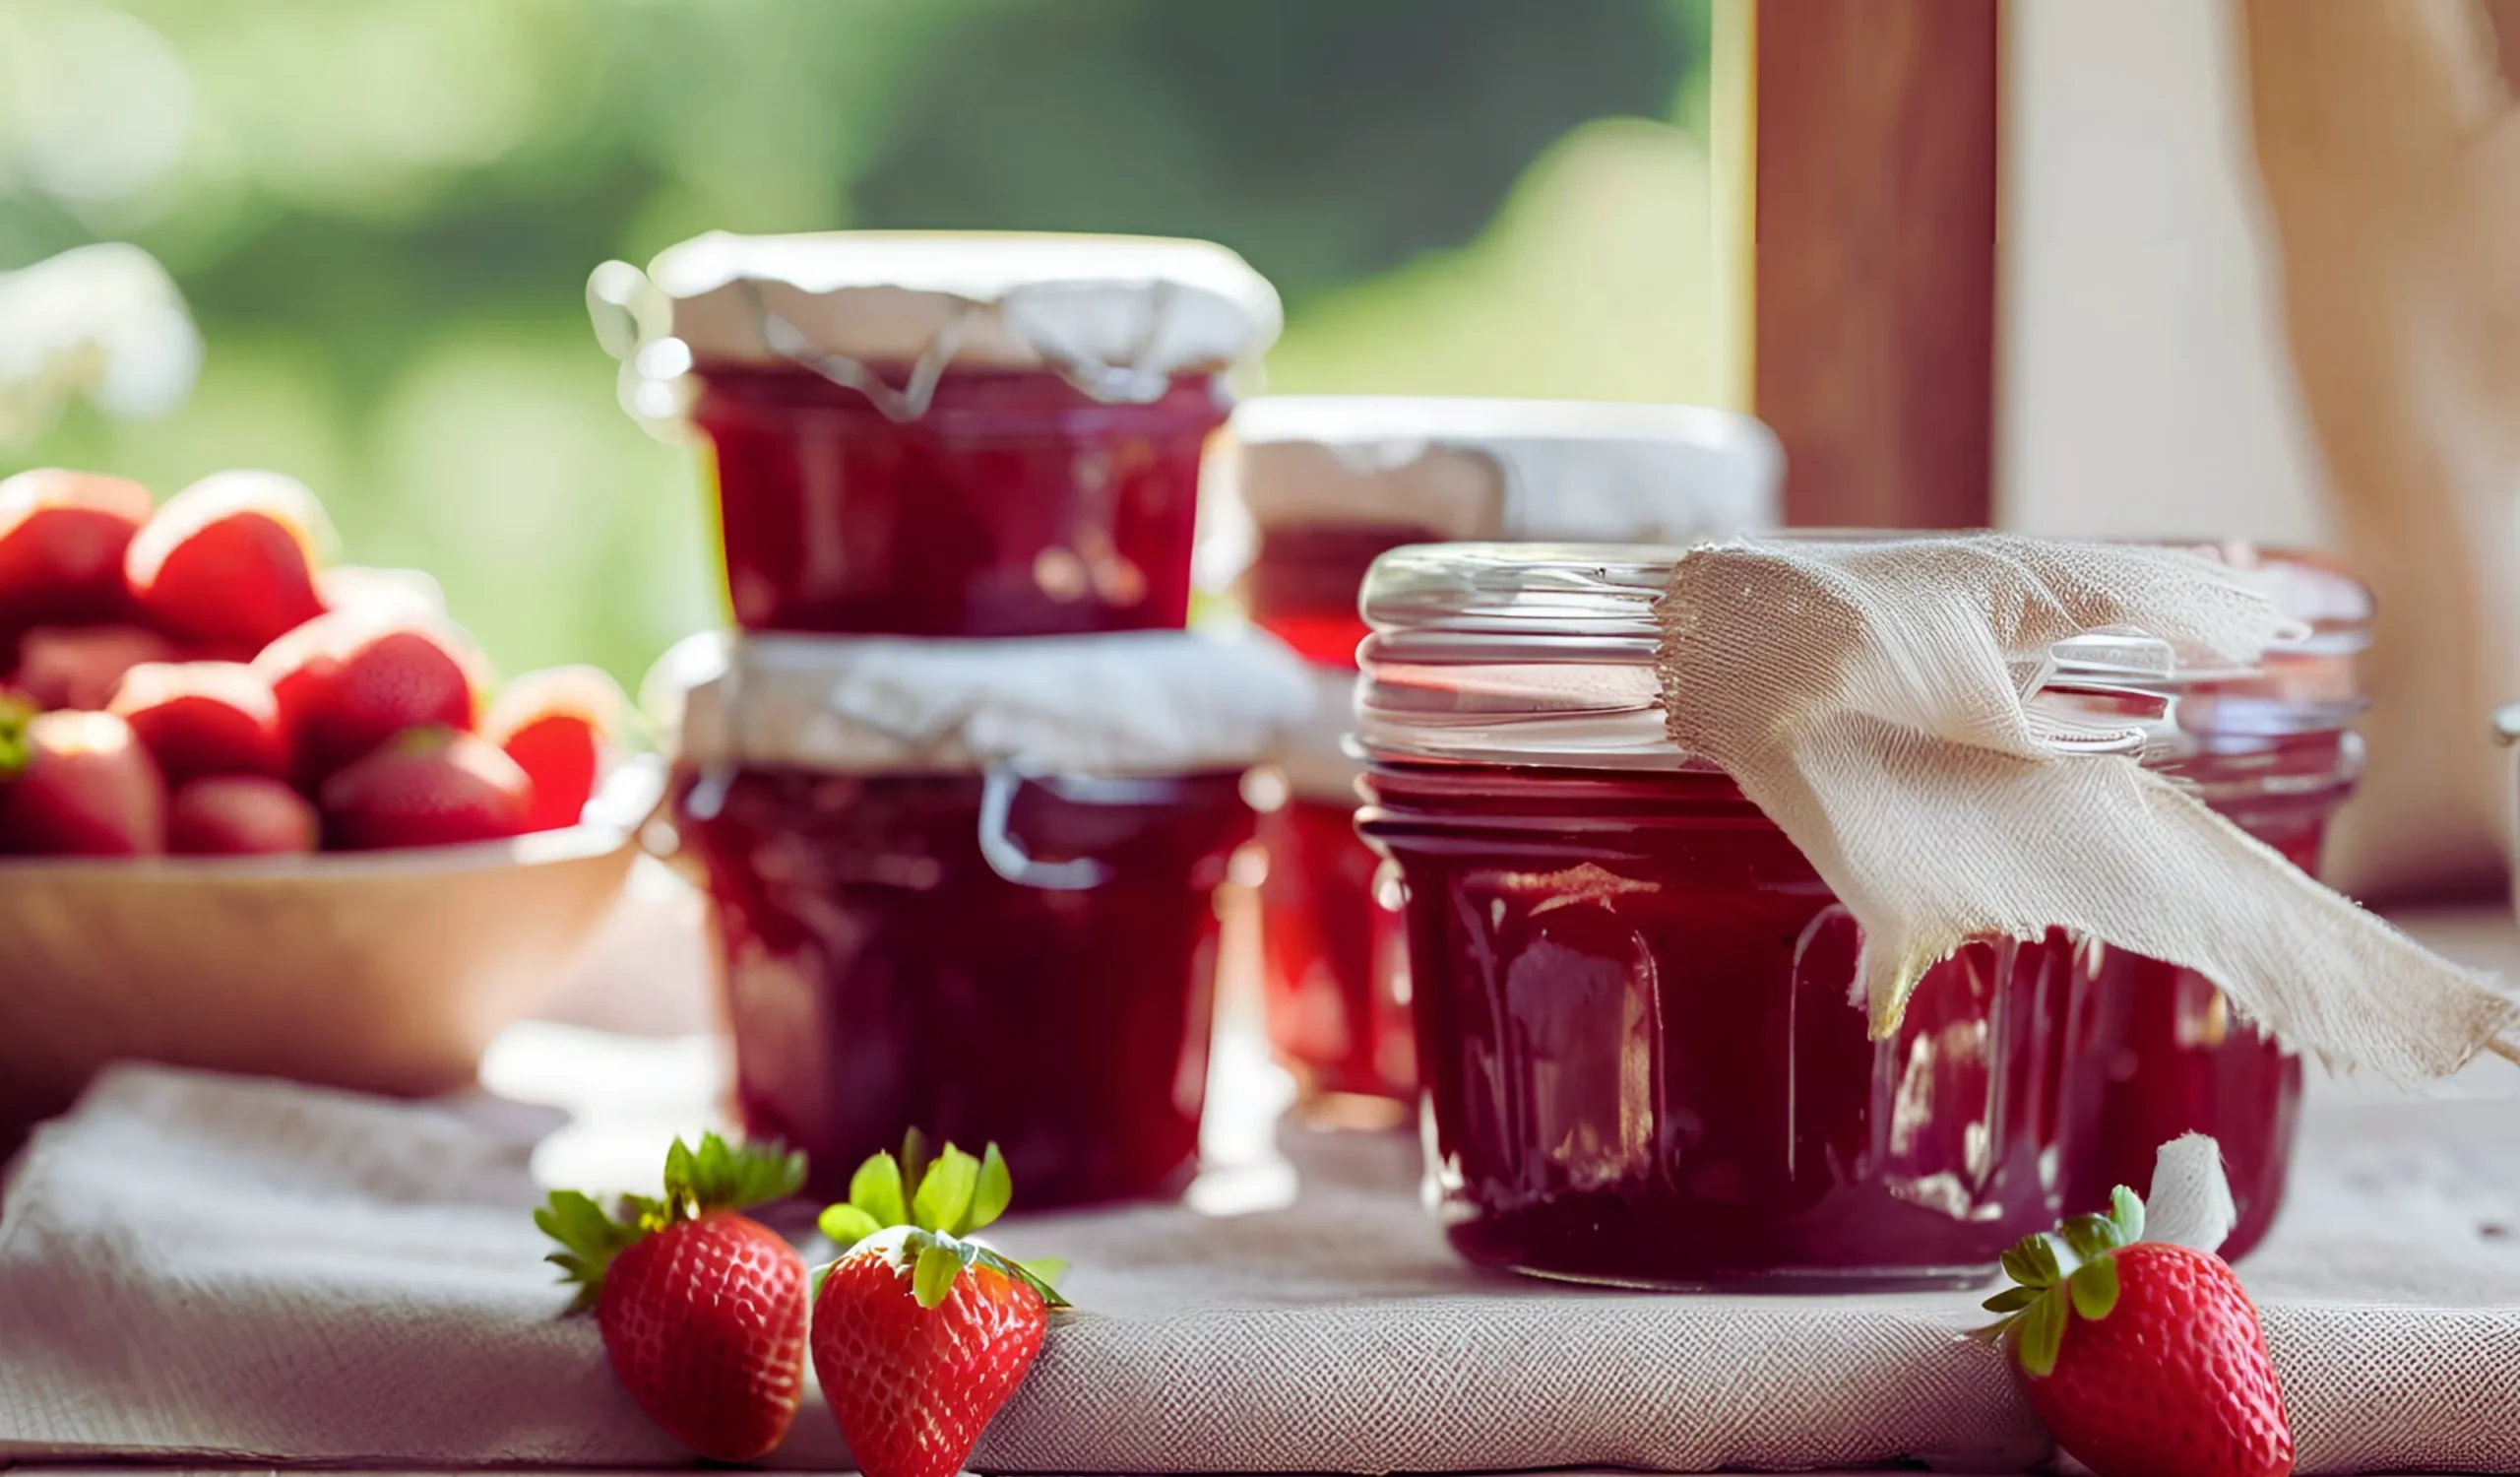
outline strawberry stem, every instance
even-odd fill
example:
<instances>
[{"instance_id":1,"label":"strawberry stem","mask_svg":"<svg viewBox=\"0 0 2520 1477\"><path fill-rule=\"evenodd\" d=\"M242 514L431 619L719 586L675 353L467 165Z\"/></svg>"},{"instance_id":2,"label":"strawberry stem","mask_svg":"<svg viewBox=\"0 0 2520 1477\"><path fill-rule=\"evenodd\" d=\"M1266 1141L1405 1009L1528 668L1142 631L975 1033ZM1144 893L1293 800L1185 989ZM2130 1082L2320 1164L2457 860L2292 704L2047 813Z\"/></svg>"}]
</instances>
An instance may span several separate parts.
<instances>
[{"instance_id":1,"label":"strawberry stem","mask_svg":"<svg viewBox=\"0 0 2520 1477\"><path fill-rule=\"evenodd\" d=\"M2123 1186L2114 1189L2110 1214L2078 1216L2063 1222L2056 1231L2028 1236L2002 1254L2002 1267L2014 1283L1985 1300L1983 1307L2000 1316L1994 1323L1978 1331L1983 1337L2011 1343L2026 1375L2042 1380L2053 1372L2070 1319L2076 1315L2095 1321L2108 1317L2117 1304L2120 1286L2113 1253L2141 1240L2145 1215L2140 1197Z\"/></svg>"},{"instance_id":2,"label":"strawberry stem","mask_svg":"<svg viewBox=\"0 0 2520 1477\"><path fill-rule=\"evenodd\" d=\"M0 692L0 781L14 779L27 768L33 752L29 738L29 727L37 711L32 703L10 692Z\"/></svg>"},{"instance_id":3,"label":"strawberry stem","mask_svg":"<svg viewBox=\"0 0 2520 1477\"><path fill-rule=\"evenodd\" d=\"M730 1145L716 1133L707 1133L696 1151L677 1138L666 1153L662 1197L625 1196L610 1213L580 1190L557 1190L535 1214L535 1223L561 1248L544 1258L562 1269L563 1281L579 1288L571 1312L592 1308L611 1260L647 1235L716 1210L740 1210L796 1193L806 1174L806 1155L788 1152L777 1142L762 1146Z\"/></svg>"},{"instance_id":4,"label":"strawberry stem","mask_svg":"<svg viewBox=\"0 0 2520 1477\"><path fill-rule=\"evenodd\" d=\"M826 1207L817 1219L817 1228L845 1253L883 1237L888 1251L912 1272L914 1297L931 1309L948 1297L956 1277L971 1266L985 1265L1033 1289L1051 1309L1070 1306L1053 1285L1067 1264L1056 1260L1017 1261L967 1238L998 1220L1013 1202L1012 1178L999 1147L991 1142L976 1159L948 1141L930 1156L924 1136L913 1129L899 1158L888 1152L869 1157L852 1176L849 1200Z\"/></svg>"}]
</instances>

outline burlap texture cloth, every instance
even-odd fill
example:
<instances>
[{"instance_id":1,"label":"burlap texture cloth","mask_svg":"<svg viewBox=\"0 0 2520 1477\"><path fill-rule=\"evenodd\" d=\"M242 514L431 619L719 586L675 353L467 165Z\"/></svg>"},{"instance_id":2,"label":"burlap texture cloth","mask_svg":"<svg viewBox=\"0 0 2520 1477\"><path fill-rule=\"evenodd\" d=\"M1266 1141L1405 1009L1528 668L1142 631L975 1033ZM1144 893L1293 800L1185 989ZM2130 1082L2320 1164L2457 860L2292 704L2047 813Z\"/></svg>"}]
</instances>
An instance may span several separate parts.
<instances>
[{"instance_id":1,"label":"burlap texture cloth","mask_svg":"<svg viewBox=\"0 0 2520 1477\"><path fill-rule=\"evenodd\" d=\"M1675 1470L1866 1465L1907 1458L1948 1469L2022 1470L2048 1447L1994 1353L1961 1335L1981 1320L1974 1293L1755 1298L1598 1292L1481 1273L1454 1259L1417 1199L1415 1155L1401 1137L1289 1132L1301 1190L1291 1208L1226 1218L1171 1205L1018 1221L1003 1238L1018 1252L1069 1254L1078 1313L1063 1318L1026 1386L989 1432L973 1465L998 1471L1484 1471L1596 1463ZM617 1390L590 1321L567 1318L527 1211L537 1196L527 1155L548 1117L492 1100L417 1106L158 1068L126 1067L105 1076L73 1115L41 1129L13 1174L0 1219L0 1456L358 1464L667 1466L687 1461ZM2313 1108L2292 1206L2273 1241L2242 1268L2262 1311L2306 1472L2520 1469L2520 1107L2488 1100ZM776 1465L831 1469L848 1463L828 1412L811 1396Z\"/></svg>"}]
</instances>

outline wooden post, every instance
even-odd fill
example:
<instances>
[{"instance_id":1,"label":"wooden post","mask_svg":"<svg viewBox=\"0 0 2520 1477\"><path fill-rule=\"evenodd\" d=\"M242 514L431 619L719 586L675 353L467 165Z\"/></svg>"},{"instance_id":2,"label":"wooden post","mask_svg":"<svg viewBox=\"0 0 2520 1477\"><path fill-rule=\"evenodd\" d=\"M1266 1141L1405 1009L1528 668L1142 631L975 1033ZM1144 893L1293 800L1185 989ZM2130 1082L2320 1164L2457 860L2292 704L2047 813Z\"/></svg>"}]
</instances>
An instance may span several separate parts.
<instances>
[{"instance_id":1,"label":"wooden post","mask_svg":"<svg viewBox=\"0 0 2520 1477\"><path fill-rule=\"evenodd\" d=\"M1992 517L1998 0L1758 0L1755 22L1755 215L1752 407L1781 436L1786 452L1788 521L1802 526L1979 527Z\"/></svg>"}]
</instances>

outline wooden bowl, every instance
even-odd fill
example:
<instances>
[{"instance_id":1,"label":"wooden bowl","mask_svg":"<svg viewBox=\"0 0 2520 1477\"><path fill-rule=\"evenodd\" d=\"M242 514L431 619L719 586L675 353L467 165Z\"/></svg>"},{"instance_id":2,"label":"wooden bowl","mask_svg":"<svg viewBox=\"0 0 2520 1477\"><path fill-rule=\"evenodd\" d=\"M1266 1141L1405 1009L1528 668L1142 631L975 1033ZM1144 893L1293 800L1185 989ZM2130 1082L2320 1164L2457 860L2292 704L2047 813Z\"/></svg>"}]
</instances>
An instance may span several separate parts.
<instances>
[{"instance_id":1,"label":"wooden bowl","mask_svg":"<svg viewBox=\"0 0 2520 1477\"><path fill-rule=\"evenodd\" d=\"M469 1086L489 1038L540 1002L616 896L637 854L635 834L662 786L654 766L632 764L613 777L579 826L501 843L280 859L0 859L0 1135L65 1109L98 1068L121 1058L280 1076L363 1091L417 1096Z\"/></svg>"}]
</instances>

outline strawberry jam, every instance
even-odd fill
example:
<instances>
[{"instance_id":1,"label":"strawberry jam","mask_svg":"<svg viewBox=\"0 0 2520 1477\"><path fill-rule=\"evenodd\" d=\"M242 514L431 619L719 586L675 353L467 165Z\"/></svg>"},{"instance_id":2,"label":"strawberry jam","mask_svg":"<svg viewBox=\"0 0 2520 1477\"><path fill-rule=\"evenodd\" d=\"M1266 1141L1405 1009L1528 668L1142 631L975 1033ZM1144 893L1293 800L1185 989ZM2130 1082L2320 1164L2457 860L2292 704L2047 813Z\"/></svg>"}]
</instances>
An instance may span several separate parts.
<instances>
[{"instance_id":1,"label":"strawberry jam","mask_svg":"<svg viewBox=\"0 0 2520 1477\"><path fill-rule=\"evenodd\" d=\"M841 1196L853 1166L916 1126L933 1141L1000 1144L1030 1209L1173 1193L1196 1168L1220 926L1211 895L1252 824L1234 773L1127 781L1121 793L1076 798L1054 782L1022 784L996 825L1041 867L1087 871L1051 887L1010 878L982 845L991 780L979 774L855 775L752 767L680 777L675 794L682 848L700 862L714 906L715 942L735 1043L738 1108L748 1133L778 1137L810 1153L816 1193Z\"/></svg>"},{"instance_id":2,"label":"strawberry jam","mask_svg":"<svg viewBox=\"0 0 2520 1477\"><path fill-rule=\"evenodd\" d=\"M1414 1031L1404 991L1406 960L1397 919L1376 898L1380 859L1356 834L1353 802L1296 796L1261 816L1260 838L1268 854L1268 870L1260 889L1263 971L1268 1035L1274 1053L1296 1072L1308 1094L1383 1100L1396 1106L1382 1115L1341 1110L1342 1120L1370 1122L1376 1115L1394 1123L1416 1083Z\"/></svg>"},{"instance_id":3,"label":"strawberry jam","mask_svg":"<svg viewBox=\"0 0 2520 1477\"><path fill-rule=\"evenodd\" d=\"M2261 1242L2281 1205L2294 1145L2302 1079L2300 1060L2235 1013L2220 991L2196 972L2123 951L2086 946L2076 961L2082 973L2074 1031L2081 1062L2068 1085L2065 1191L2069 1214L2106 1210L2113 1186L2149 1187L2158 1146L2187 1132L2203 1132L2218 1139L2238 1218L2220 1254L2236 1260ZM2247 786L2244 794L2212 797L2227 817L2314 875L2326 824L2349 791L2341 779L2272 795ZM2337 733L2308 738L2337 773L2351 766Z\"/></svg>"},{"instance_id":4,"label":"strawberry jam","mask_svg":"<svg viewBox=\"0 0 2520 1477\"><path fill-rule=\"evenodd\" d=\"M1687 406L1420 397L1292 397L1257 398L1235 409L1215 482L1226 514L1205 531L1217 564L1239 565L1236 589L1251 619L1317 667L1328 708L1347 711L1357 649L1369 634L1357 598L1378 556L1400 546L1468 539L1684 539L1773 522L1778 456L1773 437L1751 418ZM1347 831L1356 770L1331 728L1283 758L1292 800L1262 820L1270 867L1261 896L1269 1029L1274 1050L1306 1089L1309 1117L1343 1124L1397 1120L1415 1089L1406 995L1406 965L1396 918L1377 898L1377 859Z\"/></svg>"},{"instance_id":5,"label":"strawberry jam","mask_svg":"<svg viewBox=\"0 0 2520 1477\"><path fill-rule=\"evenodd\" d=\"M839 231L760 237L714 231L667 248L645 270L610 261L591 276L587 297L598 340L621 361L620 398L633 417L660 430L688 417L712 446L727 582L735 624L748 631L950 637L1042 636L1182 627L1187 615L1200 455L1229 408L1227 378L1264 353L1283 322L1275 290L1235 254L1210 242L1048 233Z\"/></svg>"},{"instance_id":6,"label":"strawberry jam","mask_svg":"<svg viewBox=\"0 0 2520 1477\"><path fill-rule=\"evenodd\" d=\"M1290 797L1262 817L1260 834L1270 865L1260 892L1263 983L1269 1039L1275 1056L1296 1075L1316 1119L1347 1123L1397 1122L1416 1085L1413 1037L1406 998L1397 990L1406 967L1395 919L1376 899L1379 859L1354 831L1354 764L1336 748L1337 731L1345 728L1349 681L1367 629L1356 604L1357 591L1373 559L1388 548L1431 537L1415 525L1364 524L1265 529L1241 588L1252 621L1283 641L1321 675L1320 716L1328 721L1308 753L1287 758Z\"/></svg>"},{"instance_id":7,"label":"strawberry jam","mask_svg":"<svg viewBox=\"0 0 2520 1477\"><path fill-rule=\"evenodd\" d=\"M1181 626L1187 614L1198 469L1205 439L1225 418L1225 400L1212 374L1181 374L1152 403L1105 403L1049 370L953 369L943 373L921 415L896 421L864 394L801 365L702 362L694 419L713 445L729 596L736 622L745 629L961 636L1040 635ZM910 366L881 366L879 376L899 387Z\"/></svg>"},{"instance_id":8,"label":"strawberry jam","mask_svg":"<svg viewBox=\"0 0 2520 1477\"><path fill-rule=\"evenodd\" d=\"M1375 762L1359 826L1401 870L1430 1161L1449 1239L1472 1261L1557 1277L1627 1285L1852 1288L1978 1283L2015 1238L2053 1222L2058 1084L2072 979L2053 950L1976 944L1928 974L1892 1041L1868 1039L1853 921L1786 836L1719 773Z\"/></svg>"},{"instance_id":9,"label":"strawberry jam","mask_svg":"<svg viewBox=\"0 0 2520 1477\"><path fill-rule=\"evenodd\" d=\"M1398 869L1432 1180L1453 1244L1472 1260L1548 1275L1642 1285L1876 1286L1975 1281L2013 1239L2064 1212L2103 1208L2113 1184L2146 1187L2160 1143L2193 1129L2221 1139L2242 1215L2233 1255L2261 1236L2281 1197L2300 1087L2300 1065L2237 1019L2207 983L2170 965L2066 938L1975 942L1927 972L1890 1040L1869 1039L1853 920L1793 843L1720 772L1691 764L1665 733L1656 610L1680 550L1648 546L1486 545L1403 547L1378 558L1366 582L1354 740L1368 759L1359 828ZM2344 574L2307 558L2229 546L2205 551L2260 585L2304 630L2246 671L2125 648L2117 636L2052 649L2044 693L2060 711L2128 726L2126 749L2304 867L2360 766L2352 662L2367 632L2368 597Z\"/></svg>"}]
</instances>

